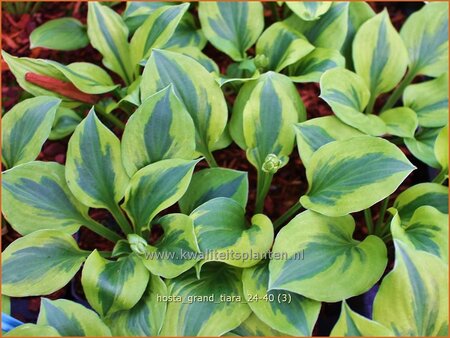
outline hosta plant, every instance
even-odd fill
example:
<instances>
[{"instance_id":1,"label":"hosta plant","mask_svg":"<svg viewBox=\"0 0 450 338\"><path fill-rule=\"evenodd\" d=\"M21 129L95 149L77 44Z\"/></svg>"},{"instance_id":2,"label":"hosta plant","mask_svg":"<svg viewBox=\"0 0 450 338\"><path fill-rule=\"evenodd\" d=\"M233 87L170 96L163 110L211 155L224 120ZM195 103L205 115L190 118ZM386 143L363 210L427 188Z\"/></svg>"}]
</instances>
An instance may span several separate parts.
<instances>
[{"instance_id":1,"label":"hosta plant","mask_svg":"<svg viewBox=\"0 0 450 338\"><path fill-rule=\"evenodd\" d=\"M4 114L2 128L2 213L10 228L21 235L2 251L2 312L10 312L10 297L42 297L38 321L17 326L6 336L258 336L330 334L336 336L443 336L448 334L448 28L448 4L441 2L428 3L408 17L398 32L385 9L377 13L365 2L203 2L197 3L129 2L124 5L88 2L86 24L73 18L59 18L37 27L30 36L30 46L71 52L90 45L101 54L103 66L80 59L70 65L47 59L17 57L3 50L3 58L21 88L29 94ZM277 176L290 165L307 186L283 215L274 218L266 199L276 188ZM255 171L219 166L214 152L230 147L243 154ZM309 83L317 83L321 99L329 108L329 116L319 116L310 102L301 98ZM78 280L89 308L73 300L46 297ZM68 145L64 165L39 157L43 147L56 142ZM339 301L339 310L327 333L322 310ZM91 237L108 245L87 248L78 240L83 226ZM420 183L410 174L434 168L432 178ZM360 311L352 305L355 298L369 302L374 311ZM100 208L107 219L97 217Z\"/></svg>"}]
</instances>

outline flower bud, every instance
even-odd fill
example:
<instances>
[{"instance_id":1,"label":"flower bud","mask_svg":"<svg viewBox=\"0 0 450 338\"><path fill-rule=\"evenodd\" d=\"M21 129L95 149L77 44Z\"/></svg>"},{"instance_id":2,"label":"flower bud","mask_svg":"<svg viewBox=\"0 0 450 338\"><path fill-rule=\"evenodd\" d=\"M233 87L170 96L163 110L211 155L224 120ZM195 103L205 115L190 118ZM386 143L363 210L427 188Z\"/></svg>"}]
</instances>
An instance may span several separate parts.
<instances>
[{"instance_id":1,"label":"flower bud","mask_svg":"<svg viewBox=\"0 0 450 338\"><path fill-rule=\"evenodd\" d=\"M268 154L270 155L267 155L264 162L262 166L262 170L267 173L274 174L275 174L282 165L282 163L281 159L279 159L277 155L273 154Z\"/></svg>"},{"instance_id":2,"label":"flower bud","mask_svg":"<svg viewBox=\"0 0 450 338\"><path fill-rule=\"evenodd\" d=\"M127 236L130 246L131 250L137 254L137 255L142 256L146 254L147 252L147 247L148 245L145 239L135 234L130 234Z\"/></svg>"}]
</instances>

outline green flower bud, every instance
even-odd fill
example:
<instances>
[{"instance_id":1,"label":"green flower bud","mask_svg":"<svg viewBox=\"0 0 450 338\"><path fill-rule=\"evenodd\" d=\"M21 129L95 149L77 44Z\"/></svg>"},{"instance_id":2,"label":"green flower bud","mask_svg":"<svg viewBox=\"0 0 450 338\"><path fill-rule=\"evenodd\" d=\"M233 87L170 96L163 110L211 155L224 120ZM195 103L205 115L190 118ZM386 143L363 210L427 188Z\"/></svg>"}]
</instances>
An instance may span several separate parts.
<instances>
[{"instance_id":1,"label":"green flower bud","mask_svg":"<svg viewBox=\"0 0 450 338\"><path fill-rule=\"evenodd\" d=\"M147 247L148 245L146 240L139 236L135 234L130 234L127 236L130 246L131 250L137 254L137 255L142 256L146 254L147 252Z\"/></svg>"},{"instance_id":2,"label":"green flower bud","mask_svg":"<svg viewBox=\"0 0 450 338\"><path fill-rule=\"evenodd\" d=\"M262 54L258 55L254 58L254 63L257 69L260 70L264 70L268 67L269 63L269 60L266 55Z\"/></svg>"},{"instance_id":3,"label":"green flower bud","mask_svg":"<svg viewBox=\"0 0 450 338\"><path fill-rule=\"evenodd\" d=\"M267 173L274 174L275 174L282 165L282 161L277 155L273 154L270 154L266 156L265 161L262 166L262 170Z\"/></svg>"}]
</instances>

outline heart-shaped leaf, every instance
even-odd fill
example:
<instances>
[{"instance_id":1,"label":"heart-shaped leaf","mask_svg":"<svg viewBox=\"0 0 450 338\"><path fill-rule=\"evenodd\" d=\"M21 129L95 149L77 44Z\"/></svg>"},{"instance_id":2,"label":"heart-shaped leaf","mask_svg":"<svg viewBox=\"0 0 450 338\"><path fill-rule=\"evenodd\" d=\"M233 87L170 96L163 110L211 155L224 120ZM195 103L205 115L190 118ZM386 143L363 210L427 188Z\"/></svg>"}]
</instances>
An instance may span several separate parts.
<instances>
[{"instance_id":1,"label":"heart-shaped leaf","mask_svg":"<svg viewBox=\"0 0 450 338\"><path fill-rule=\"evenodd\" d=\"M448 73L445 73L438 78L433 80L411 85L406 88L403 94L403 104L416 112L420 126L429 127L444 127L448 122Z\"/></svg>"},{"instance_id":2,"label":"heart-shaped leaf","mask_svg":"<svg viewBox=\"0 0 450 338\"><path fill-rule=\"evenodd\" d=\"M334 116L327 116L323 117L315 118L295 125L296 136L299 153L303 163L307 166L314 152L324 145L337 140L343 140L364 135L361 132L343 123L337 118Z\"/></svg>"},{"instance_id":3,"label":"heart-shaped leaf","mask_svg":"<svg viewBox=\"0 0 450 338\"><path fill-rule=\"evenodd\" d=\"M5 115L2 119L2 163L8 168L35 160L39 154L44 143L49 136L55 117L56 111L61 101L56 98L40 96L42 97L27 99L17 104L9 111Z\"/></svg>"},{"instance_id":4,"label":"heart-shaped leaf","mask_svg":"<svg viewBox=\"0 0 450 338\"><path fill-rule=\"evenodd\" d=\"M239 203L229 198L220 197L211 200L205 203L193 211L190 216L194 222L194 227L200 250L204 255L202 264L206 262L217 261L224 262L231 265L239 267L249 267L258 263L269 250L272 244L274 235L272 223L269 218L261 214L257 214L252 217L250 227L247 223L245 216L245 210Z\"/></svg>"},{"instance_id":5,"label":"heart-shaped leaf","mask_svg":"<svg viewBox=\"0 0 450 338\"><path fill-rule=\"evenodd\" d=\"M434 149L435 142L438 135L442 128L421 128L414 136L414 138L405 138L404 140L405 144L410 152L417 158L421 161L434 168L440 168L440 165L435 156Z\"/></svg>"},{"instance_id":6,"label":"heart-shaped leaf","mask_svg":"<svg viewBox=\"0 0 450 338\"><path fill-rule=\"evenodd\" d=\"M166 44L163 48L174 48L193 47L197 48L201 50L206 46L207 40L202 30L197 25L196 20L193 15L189 12L185 12L174 33L171 38Z\"/></svg>"},{"instance_id":7,"label":"heart-shaped leaf","mask_svg":"<svg viewBox=\"0 0 450 338\"><path fill-rule=\"evenodd\" d=\"M171 86L169 86L149 97L140 105L127 122L122 139L122 159L128 175L132 176L137 171L147 165L161 160L174 158L187 159L192 159L195 151L195 127L189 114L174 93Z\"/></svg>"},{"instance_id":8,"label":"heart-shaped leaf","mask_svg":"<svg viewBox=\"0 0 450 338\"><path fill-rule=\"evenodd\" d=\"M124 202L122 206L132 221L135 229L140 231L148 227L152 219L161 211L176 203L183 195L187 189L191 179L194 168L198 161L190 161L177 159L159 161L149 165L140 170L133 176L127 189Z\"/></svg>"},{"instance_id":9,"label":"heart-shaped leaf","mask_svg":"<svg viewBox=\"0 0 450 338\"><path fill-rule=\"evenodd\" d=\"M367 115L362 113L368 104L370 97L370 92L363 79L358 75L348 70L341 68L335 68L325 72L320 79L320 84L321 92L320 97L328 103L337 117L345 123L367 134L377 136L382 135L386 133L386 126L384 122L380 117L370 114Z\"/></svg>"},{"instance_id":10,"label":"heart-shaped leaf","mask_svg":"<svg viewBox=\"0 0 450 338\"><path fill-rule=\"evenodd\" d=\"M158 336L160 332L164 319L167 306L167 302L161 300L158 298L167 296L167 288L164 282L158 276L150 276L150 280L146 290L137 304L132 309L116 312L104 319L114 336Z\"/></svg>"},{"instance_id":11,"label":"heart-shaped leaf","mask_svg":"<svg viewBox=\"0 0 450 338\"><path fill-rule=\"evenodd\" d=\"M200 279L197 278L196 272L192 269L179 277L168 281L169 296L176 300L168 303L166 316L163 328L161 332L161 336L220 336L239 326L250 314L251 310L244 302L241 278L241 270L219 263L206 265L202 270Z\"/></svg>"},{"instance_id":12,"label":"heart-shaped leaf","mask_svg":"<svg viewBox=\"0 0 450 338\"><path fill-rule=\"evenodd\" d=\"M141 87L141 101L172 84L176 95L185 106L193 121L196 129L196 150L207 157L225 130L228 116L226 104L222 91L212 75L202 66L190 57L177 53L159 50L153 50L151 56L146 65L142 76Z\"/></svg>"},{"instance_id":13,"label":"heart-shaped leaf","mask_svg":"<svg viewBox=\"0 0 450 338\"><path fill-rule=\"evenodd\" d=\"M3 191L2 210L5 217L14 229L23 235L39 230L48 229L60 230L70 234L74 233L88 220L88 207L80 203L70 191L65 180L65 173L64 166L53 162L30 162L6 171L2 174L2 187Z\"/></svg>"},{"instance_id":14,"label":"heart-shaped leaf","mask_svg":"<svg viewBox=\"0 0 450 338\"><path fill-rule=\"evenodd\" d=\"M73 237L66 233L55 230L40 230L27 235L14 241L2 252L2 293L12 297L21 297L42 295L46 295L56 291L65 286L75 275L85 260L88 253L79 249Z\"/></svg>"},{"instance_id":15,"label":"heart-shaped leaf","mask_svg":"<svg viewBox=\"0 0 450 338\"><path fill-rule=\"evenodd\" d=\"M74 337L89 336L111 336L111 333L109 329L102 321L95 312L92 311L77 303L63 299L53 301L48 299L42 298L41 301L41 308L37 323L39 325L48 325L56 329L61 336L70 336Z\"/></svg>"},{"instance_id":16,"label":"heart-shaped leaf","mask_svg":"<svg viewBox=\"0 0 450 338\"><path fill-rule=\"evenodd\" d=\"M283 333L295 336L311 336L313 328L318 317L321 306L320 302L308 299L297 294L281 290L274 290L268 291L269 275L268 260L252 268L243 270L243 286L247 301L253 312L265 323L274 329Z\"/></svg>"},{"instance_id":17,"label":"heart-shaped leaf","mask_svg":"<svg viewBox=\"0 0 450 338\"><path fill-rule=\"evenodd\" d=\"M396 335L421 336L446 336L448 332L448 266L440 259L428 253L409 248L400 241L394 239L396 256L394 269L384 278L375 298L373 309L373 319L393 331Z\"/></svg>"},{"instance_id":18,"label":"heart-shaped leaf","mask_svg":"<svg viewBox=\"0 0 450 338\"><path fill-rule=\"evenodd\" d=\"M282 165L286 165L289 155L293 150L295 139L293 125L306 119L306 113L301 99L295 87L288 77L274 72L269 72L262 75L256 80L246 83L241 89L234 105L230 129L231 135L241 148L246 149L248 159L258 170L262 168L267 156L272 154L282 159Z\"/></svg>"},{"instance_id":19,"label":"heart-shaped leaf","mask_svg":"<svg viewBox=\"0 0 450 338\"><path fill-rule=\"evenodd\" d=\"M448 214L448 188L436 183L420 183L409 188L399 194L395 201L393 206L398 212L402 223L408 223L416 210L422 206L430 206L435 208L442 213Z\"/></svg>"},{"instance_id":20,"label":"heart-shaped leaf","mask_svg":"<svg viewBox=\"0 0 450 338\"><path fill-rule=\"evenodd\" d=\"M310 209L328 216L341 216L368 208L393 193L401 183L415 168L397 146L384 139L368 136L361 136L345 140L332 142L323 146L313 154L307 167L306 171L309 187L307 194L300 198L300 202L305 208ZM347 149L343 153L342 149Z\"/></svg>"},{"instance_id":21,"label":"heart-shaped leaf","mask_svg":"<svg viewBox=\"0 0 450 338\"><path fill-rule=\"evenodd\" d=\"M123 198L129 179L122 164L121 159L120 141L96 116L93 108L87 117L78 125L69 142L66 163L66 179L69 187L75 196L84 204L91 207L100 208L106 208L110 210L116 209L117 203Z\"/></svg>"},{"instance_id":22,"label":"heart-shaped leaf","mask_svg":"<svg viewBox=\"0 0 450 338\"><path fill-rule=\"evenodd\" d=\"M409 57L409 67L413 73L437 77L448 71L448 4L444 2L436 2L425 5L421 10L411 14L402 27L401 32L401 36L407 48Z\"/></svg>"},{"instance_id":23,"label":"heart-shaped leaf","mask_svg":"<svg viewBox=\"0 0 450 338\"><path fill-rule=\"evenodd\" d=\"M269 265L270 274L269 283L269 290L285 290L297 293L306 297L320 301L334 302L352 297L363 293L370 289L381 277L387 264L387 252L386 247L381 239L375 236L368 236L361 242L352 238L355 227L355 223L351 215L335 218L325 216L309 211L305 211L296 217L281 230L277 236L274 244L272 254L284 258L280 260L272 259Z\"/></svg>"},{"instance_id":24,"label":"heart-shaped leaf","mask_svg":"<svg viewBox=\"0 0 450 338\"><path fill-rule=\"evenodd\" d=\"M86 27L77 19L67 17L48 21L35 29L34 29L30 35L30 49L41 47L49 49L58 50L70 51L86 47L90 43L86 31Z\"/></svg>"},{"instance_id":25,"label":"heart-shaped leaf","mask_svg":"<svg viewBox=\"0 0 450 338\"><path fill-rule=\"evenodd\" d=\"M393 238L399 240L415 249L424 251L434 255L442 259L443 261L448 262L448 214L442 213L435 208L430 206L420 206L414 213L411 219L406 223L402 221L395 209L392 210L394 216L391 222L391 231Z\"/></svg>"},{"instance_id":26,"label":"heart-shaped leaf","mask_svg":"<svg viewBox=\"0 0 450 338\"><path fill-rule=\"evenodd\" d=\"M206 37L216 48L230 56L233 60L238 61L245 59L246 55L245 51L254 44L264 28L264 24L263 7L261 3L257 2L199 2L199 17L203 31Z\"/></svg>"},{"instance_id":27,"label":"heart-shaped leaf","mask_svg":"<svg viewBox=\"0 0 450 338\"><path fill-rule=\"evenodd\" d=\"M110 261L101 257L96 249L87 259L83 268L82 276L81 280L86 297L90 305L103 317L118 311L131 309L141 298L147 286L149 276L149 272L144 266L139 258L133 255L118 259L117 261Z\"/></svg>"}]
</instances>

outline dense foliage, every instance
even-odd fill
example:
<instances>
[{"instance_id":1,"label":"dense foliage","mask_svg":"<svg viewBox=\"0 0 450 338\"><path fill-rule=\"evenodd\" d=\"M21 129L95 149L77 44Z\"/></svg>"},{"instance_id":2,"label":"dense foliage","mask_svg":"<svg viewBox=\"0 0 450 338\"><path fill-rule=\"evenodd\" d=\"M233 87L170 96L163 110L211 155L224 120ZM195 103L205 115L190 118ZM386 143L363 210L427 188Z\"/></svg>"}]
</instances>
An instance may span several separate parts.
<instances>
[{"instance_id":1,"label":"dense foliage","mask_svg":"<svg viewBox=\"0 0 450 338\"><path fill-rule=\"evenodd\" d=\"M86 25L71 17L52 20L35 29L30 37L31 46L66 51L92 46L102 55L104 68L82 60L66 65L51 60L17 57L3 51L2 56L22 89L31 95L5 113L2 123L2 213L13 229L23 236L3 250L2 291L5 302L10 297L46 296L66 286L81 268L81 284L91 309L65 299L42 299L38 322L21 325L5 335L72 336L128 336L311 335L323 303L342 302L341 314L330 335L345 336L431 336L448 334L448 156L448 3L431 2L409 16L398 33L385 10L377 14L365 2L280 2L268 4L277 18L272 25L265 24L263 4L256 2L205 2L197 3L128 2L120 15L112 4L89 2ZM308 190L280 219L272 219L263 206L274 176L287 164L296 146L306 171ZM234 141L257 171L256 201L251 215L246 211L250 184L246 172L218 167L213 152L227 147ZM319 82L321 97L335 114L311 119L299 93L297 83ZM66 165L36 160L45 141L69 138ZM82 250L73 235L83 226L115 244L112 251ZM431 182L412 185L398 195L397 190L416 167L410 162L413 156L439 173ZM366 318L349 307L347 299L366 293L378 284L371 318ZM201 52L208 42L231 60L225 74L220 72L216 61ZM116 221L110 226L92 219L90 209L106 209ZM355 216L359 211L366 215L361 238L355 239ZM224 90L237 95L232 106L225 101ZM205 159L211 168L198 170L197 164ZM378 202L382 205L376 218L370 211Z\"/></svg>"}]
</instances>

